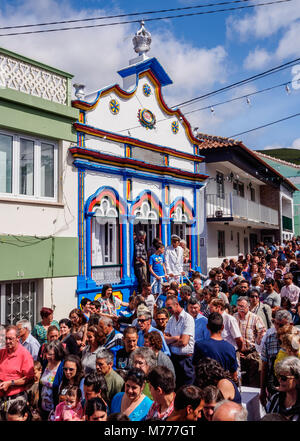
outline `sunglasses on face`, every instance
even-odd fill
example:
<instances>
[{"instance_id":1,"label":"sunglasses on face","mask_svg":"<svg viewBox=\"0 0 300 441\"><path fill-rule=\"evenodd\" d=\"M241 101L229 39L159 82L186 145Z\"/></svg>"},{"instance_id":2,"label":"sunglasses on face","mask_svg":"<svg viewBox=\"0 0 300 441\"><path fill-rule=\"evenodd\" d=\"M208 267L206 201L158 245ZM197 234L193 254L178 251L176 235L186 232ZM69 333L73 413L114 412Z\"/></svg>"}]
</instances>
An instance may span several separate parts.
<instances>
[{"instance_id":1,"label":"sunglasses on face","mask_svg":"<svg viewBox=\"0 0 300 441\"><path fill-rule=\"evenodd\" d=\"M250 298L258 298L258 295L250 295Z\"/></svg>"},{"instance_id":2,"label":"sunglasses on face","mask_svg":"<svg viewBox=\"0 0 300 441\"><path fill-rule=\"evenodd\" d=\"M137 319L137 322L139 322L143 323L149 320L150 319Z\"/></svg>"},{"instance_id":3,"label":"sunglasses on face","mask_svg":"<svg viewBox=\"0 0 300 441\"><path fill-rule=\"evenodd\" d=\"M286 381L290 378L294 378L294 376L283 375L279 375L278 378L280 380L285 382Z\"/></svg>"},{"instance_id":4,"label":"sunglasses on face","mask_svg":"<svg viewBox=\"0 0 300 441\"><path fill-rule=\"evenodd\" d=\"M64 367L63 369L64 371L68 371L72 372L76 369L74 368L70 368Z\"/></svg>"}]
</instances>

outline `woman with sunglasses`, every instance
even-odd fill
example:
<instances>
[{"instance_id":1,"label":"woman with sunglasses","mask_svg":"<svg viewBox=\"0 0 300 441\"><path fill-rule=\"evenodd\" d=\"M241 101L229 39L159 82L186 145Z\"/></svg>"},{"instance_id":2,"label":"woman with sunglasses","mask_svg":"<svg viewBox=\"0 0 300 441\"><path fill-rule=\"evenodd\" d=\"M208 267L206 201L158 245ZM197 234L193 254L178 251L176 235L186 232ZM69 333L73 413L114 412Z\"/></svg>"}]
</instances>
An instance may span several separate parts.
<instances>
[{"instance_id":1,"label":"woman with sunglasses","mask_svg":"<svg viewBox=\"0 0 300 441\"><path fill-rule=\"evenodd\" d=\"M58 340L54 340L46 345L45 351L46 359L46 364L43 368L42 374L40 380L40 401L39 406L41 409L41 415L43 420L48 420L48 418L53 412L58 402L58 387L62 380L65 352L62 343Z\"/></svg>"},{"instance_id":2,"label":"woman with sunglasses","mask_svg":"<svg viewBox=\"0 0 300 441\"><path fill-rule=\"evenodd\" d=\"M65 400L66 394L68 387L73 386L77 386L83 389L83 375L81 361L79 357L75 355L70 354L65 357L63 369L63 373L62 380L59 386L58 391L59 400L60 402Z\"/></svg>"},{"instance_id":3,"label":"woman with sunglasses","mask_svg":"<svg viewBox=\"0 0 300 441\"><path fill-rule=\"evenodd\" d=\"M260 300L259 295L259 291L254 288L252 288L249 292L249 299L250 301L249 310L253 313L259 316L262 320L267 330L268 329L272 327L272 311L271 307L267 304L261 303Z\"/></svg>"},{"instance_id":4,"label":"woman with sunglasses","mask_svg":"<svg viewBox=\"0 0 300 441\"><path fill-rule=\"evenodd\" d=\"M124 379L125 383L125 392L121 392L115 395L112 401L111 406L111 413L121 412L128 416L131 421L141 421L145 419L148 413L153 402L148 397L144 395L143 390L145 385L146 377L145 372L137 368L133 368L129 370Z\"/></svg>"},{"instance_id":5,"label":"woman with sunglasses","mask_svg":"<svg viewBox=\"0 0 300 441\"><path fill-rule=\"evenodd\" d=\"M300 392L299 388L300 384L299 382L300 376L300 362L299 358L291 356L286 358L280 362L277 363L275 367L275 373L279 382L278 392L273 395L267 404L266 409L267 413L278 413L293 421L300 421Z\"/></svg>"}]
</instances>

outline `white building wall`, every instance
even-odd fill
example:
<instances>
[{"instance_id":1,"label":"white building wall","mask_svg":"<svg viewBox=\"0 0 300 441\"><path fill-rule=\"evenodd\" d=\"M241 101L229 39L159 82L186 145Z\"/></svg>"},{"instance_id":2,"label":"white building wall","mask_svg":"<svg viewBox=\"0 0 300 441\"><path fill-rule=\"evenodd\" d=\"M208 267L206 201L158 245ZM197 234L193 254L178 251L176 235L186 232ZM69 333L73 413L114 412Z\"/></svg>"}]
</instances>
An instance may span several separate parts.
<instances>
[{"instance_id":1,"label":"white building wall","mask_svg":"<svg viewBox=\"0 0 300 441\"><path fill-rule=\"evenodd\" d=\"M78 301L76 292L77 284L77 277L65 277L61 278L45 279L39 281L38 287L37 312L37 321L40 321L39 312L42 306L54 308L54 319L58 321L63 318L68 318L71 310L77 307Z\"/></svg>"},{"instance_id":2,"label":"white building wall","mask_svg":"<svg viewBox=\"0 0 300 441\"><path fill-rule=\"evenodd\" d=\"M59 193L57 202L50 202L40 199L32 199L24 198L0 200L1 212L1 222L0 233L4 234L34 236L48 236L53 235L57 237L77 237L77 221L78 203L77 199L78 179L77 170L72 166L68 156L68 149L70 145L67 141L59 143L59 158L58 185Z\"/></svg>"},{"instance_id":3,"label":"white building wall","mask_svg":"<svg viewBox=\"0 0 300 441\"><path fill-rule=\"evenodd\" d=\"M170 196L169 194L170 199L170 203L171 203L177 198L182 197L186 199L190 204L193 208L194 204L193 195L193 189L181 186L172 186L174 185L170 186Z\"/></svg>"},{"instance_id":4,"label":"white building wall","mask_svg":"<svg viewBox=\"0 0 300 441\"><path fill-rule=\"evenodd\" d=\"M250 234L257 234L257 239L260 240L261 232L260 230L250 229L230 225L219 224L211 222L207 224L207 270L209 271L211 268L220 266L224 258L237 258L239 252L245 254L244 243L245 236L248 240L248 252L250 252ZM218 230L225 231L225 257L218 257ZM240 239L240 251L238 248L237 233L239 233Z\"/></svg>"},{"instance_id":5,"label":"white building wall","mask_svg":"<svg viewBox=\"0 0 300 441\"><path fill-rule=\"evenodd\" d=\"M100 187L104 186L108 186L114 188L118 192L120 197L123 197L123 177L120 175L110 175L106 173L101 173L94 171L88 170L90 171L86 171L85 182L85 201L97 191Z\"/></svg>"},{"instance_id":6,"label":"white building wall","mask_svg":"<svg viewBox=\"0 0 300 441\"><path fill-rule=\"evenodd\" d=\"M188 139L182 122L175 116L169 115L163 111L156 97L154 85L149 77L146 76L140 79L135 93L131 98L127 99L119 97L114 91L102 97L95 109L87 113L87 117L86 124L95 127L99 127L99 121L101 121L101 127L108 131L126 136L130 136L139 140L171 148L188 153L193 154L193 145ZM138 117L138 111L141 109L148 109L155 115L156 121L155 129L147 129L140 124ZM120 110L118 114L114 115L110 110L109 104L112 99L116 99L120 105ZM151 95L147 97L143 92L143 87L145 83L149 84L151 88ZM177 121L179 125L179 131L175 134L172 132L171 125L173 121Z\"/></svg>"},{"instance_id":7,"label":"white building wall","mask_svg":"<svg viewBox=\"0 0 300 441\"><path fill-rule=\"evenodd\" d=\"M112 155L118 156L120 157L124 157L124 144L111 141L107 140L105 140L102 138L87 136L85 142L86 149L87 148L93 149L102 153L106 153Z\"/></svg>"},{"instance_id":8,"label":"white building wall","mask_svg":"<svg viewBox=\"0 0 300 441\"><path fill-rule=\"evenodd\" d=\"M194 171L194 163L191 161L180 159L170 156L169 159L169 166L193 173Z\"/></svg>"}]
</instances>

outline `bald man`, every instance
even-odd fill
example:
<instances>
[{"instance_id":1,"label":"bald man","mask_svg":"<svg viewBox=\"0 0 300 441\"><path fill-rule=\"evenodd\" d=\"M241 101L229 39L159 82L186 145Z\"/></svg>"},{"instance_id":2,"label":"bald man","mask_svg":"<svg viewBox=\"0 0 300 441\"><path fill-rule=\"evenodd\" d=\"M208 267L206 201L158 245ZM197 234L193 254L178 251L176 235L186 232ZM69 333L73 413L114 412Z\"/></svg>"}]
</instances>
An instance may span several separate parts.
<instances>
[{"instance_id":1,"label":"bald man","mask_svg":"<svg viewBox=\"0 0 300 441\"><path fill-rule=\"evenodd\" d=\"M247 421L248 414L246 409L242 405L229 400L222 400L216 404L212 421Z\"/></svg>"}]
</instances>

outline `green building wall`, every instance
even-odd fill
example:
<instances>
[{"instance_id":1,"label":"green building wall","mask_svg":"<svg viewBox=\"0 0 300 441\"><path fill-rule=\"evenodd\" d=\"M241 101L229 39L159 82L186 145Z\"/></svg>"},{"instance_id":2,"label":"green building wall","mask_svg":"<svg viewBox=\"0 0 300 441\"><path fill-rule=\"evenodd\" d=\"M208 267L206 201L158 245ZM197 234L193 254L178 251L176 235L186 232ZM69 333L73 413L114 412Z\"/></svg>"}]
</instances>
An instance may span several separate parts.
<instances>
[{"instance_id":1,"label":"green building wall","mask_svg":"<svg viewBox=\"0 0 300 441\"><path fill-rule=\"evenodd\" d=\"M296 187L300 189L300 169L295 166L282 163L279 162L270 158L266 158L264 155L263 159L271 166L275 169L281 174L285 177L289 179ZM293 196L294 218L294 232L295 236L300 236L300 190L294 192Z\"/></svg>"},{"instance_id":2,"label":"green building wall","mask_svg":"<svg viewBox=\"0 0 300 441\"><path fill-rule=\"evenodd\" d=\"M0 235L0 281L29 279L78 276L78 238L62 237L46 237L18 236L12 236Z\"/></svg>"}]
</instances>

